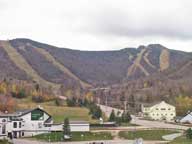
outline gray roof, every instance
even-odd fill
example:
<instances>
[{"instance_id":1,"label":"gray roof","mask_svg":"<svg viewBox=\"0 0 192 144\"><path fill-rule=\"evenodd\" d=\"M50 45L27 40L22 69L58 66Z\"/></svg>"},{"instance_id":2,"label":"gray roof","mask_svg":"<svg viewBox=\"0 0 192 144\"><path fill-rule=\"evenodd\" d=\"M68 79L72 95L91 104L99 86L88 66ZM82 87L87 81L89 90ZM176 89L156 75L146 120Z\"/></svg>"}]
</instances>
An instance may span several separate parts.
<instances>
[{"instance_id":1,"label":"gray roof","mask_svg":"<svg viewBox=\"0 0 192 144\"><path fill-rule=\"evenodd\" d=\"M189 113L180 120L182 122L192 122L192 112Z\"/></svg>"},{"instance_id":2,"label":"gray roof","mask_svg":"<svg viewBox=\"0 0 192 144\"><path fill-rule=\"evenodd\" d=\"M22 116L31 112L34 110L39 109L43 111L51 117L47 112L43 110L38 107L37 108L31 109L29 109L19 110L11 114L0 114L0 117L17 117Z\"/></svg>"},{"instance_id":3,"label":"gray roof","mask_svg":"<svg viewBox=\"0 0 192 144\"><path fill-rule=\"evenodd\" d=\"M153 102L151 103L143 103L142 105L145 107L149 107L153 106L157 104L160 104L162 102Z\"/></svg>"}]
</instances>

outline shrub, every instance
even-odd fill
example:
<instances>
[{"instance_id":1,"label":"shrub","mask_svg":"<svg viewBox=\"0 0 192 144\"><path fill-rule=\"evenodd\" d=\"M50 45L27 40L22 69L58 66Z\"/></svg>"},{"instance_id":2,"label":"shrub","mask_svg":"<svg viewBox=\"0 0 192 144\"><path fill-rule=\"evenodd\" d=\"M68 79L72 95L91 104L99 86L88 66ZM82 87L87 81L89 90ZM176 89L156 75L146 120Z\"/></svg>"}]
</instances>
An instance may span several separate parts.
<instances>
[{"instance_id":1,"label":"shrub","mask_svg":"<svg viewBox=\"0 0 192 144\"><path fill-rule=\"evenodd\" d=\"M57 98L55 100L55 104L58 106L62 106L63 104L61 99Z\"/></svg>"},{"instance_id":2,"label":"shrub","mask_svg":"<svg viewBox=\"0 0 192 144\"><path fill-rule=\"evenodd\" d=\"M128 113L130 112L126 112L124 111L121 118L123 119L121 121L125 123L129 123L132 119L130 114Z\"/></svg>"},{"instance_id":3,"label":"shrub","mask_svg":"<svg viewBox=\"0 0 192 144\"><path fill-rule=\"evenodd\" d=\"M42 96L32 96L32 100L37 103L41 103L45 101L44 100Z\"/></svg>"},{"instance_id":4,"label":"shrub","mask_svg":"<svg viewBox=\"0 0 192 144\"><path fill-rule=\"evenodd\" d=\"M186 136L188 139L192 139L192 129L190 127L186 132Z\"/></svg>"}]
</instances>

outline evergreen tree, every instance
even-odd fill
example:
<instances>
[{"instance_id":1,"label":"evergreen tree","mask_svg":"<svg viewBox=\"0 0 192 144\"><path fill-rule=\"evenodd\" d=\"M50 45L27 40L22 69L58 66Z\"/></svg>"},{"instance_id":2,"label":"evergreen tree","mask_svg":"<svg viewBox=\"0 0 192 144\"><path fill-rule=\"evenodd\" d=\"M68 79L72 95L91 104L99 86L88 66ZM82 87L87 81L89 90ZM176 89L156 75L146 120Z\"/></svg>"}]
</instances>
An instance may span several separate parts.
<instances>
[{"instance_id":1,"label":"evergreen tree","mask_svg":"<svg viewBox=\"0 0 192 144\"><path fill-rule=\"evenodd\" d=\"M192 129L190 127L186 132L186 136L188 139L192 139Z\"/></svg>"},{"instance_id":2,"label":"evergreen tree","mask_svg":"<svg viewBox=\"0 0 192 144\"><path fill-rule=\"evenodd\" d=\"M64 135L66 135L70 136L71 134L70 126L69 121L69 119L67 118L65 118L63 127L63 131Z\"/></svg>"},{"instance_id":3,"label":"evergreen tree","mask_svg":"<svg viewBox=\"0 0 192 144\"><path fill-rule=\"evenodd\" d=\"M134 108L135 106L135 101L136 103L134 95L131 95L129 98L130 103L131 102L130 106Z\"/></svg>"},{"instance_id":4,"label":"evergreen tree","mask_svg":"<svg viewBox=\"0 0 192 144\"><path fill-rule=\"evenodd\" d=\"M95 105L92 109L92 116L94 119L98 119L102 117L102 112L99 106Z\"/></svg>"},{"instance_id":5,"label":"evergreen tree","mask_svg":"<svg viewBox=\"0 0 192 144\"><path fill-rule=\"evenodd\" d=\"M126 112L124 111L121 118L122 120L122 122L127 123L129 123L132 119L130 114L128 113L130 112Z\"/></svg>"},{"instance_id":6,"label":"evergreen tree","mask_svg":"<svg viewBox=\"0 0 192 144\"><path fill-rule=\"evenodd\" d=\"M67 106L72 107L76 106L76 99L74 97L71 99L67 99L67 100L66 103L67 101Z\"/></svg>"},{"instance_id":7,"label":"evergreen tree","mask_svg":"<svg viewBox=\"0 0 192 144\"><path fill-rule=\"evenodd\" d=\"M113 122L117 119L116 118L114 110L113 109L111 113L108 121Z\"/></svg>"},{"instance_id":8,"label":"evergreen tree","mask_svg":"<svg viewBox=\"0 0 192 144\"><path fill-rule=\"evenodd\" d=\"M40 88L39 84L36 84L35 87L36 91L39 91L40 89Z\"/></svg>"},{"instance_id":9,"label":"evergreen tree","mask_svg":"<svg viewBox=\"0 0 192 144\"><path fill-rule=\"evenodd\" d=\"M89 108L90 111L89 112L90 116L91 114L93 119L98 119L102 117L102 112L99 106L98 106L94 103L90 103L88 108Z\"/></svg>"},{"instance_id":10,"label":"evergreen tree","mask_svg":"<svg viewBox=\"0 0 192 144\"><path fill-rule=\"evenodd\" d=\"M26 93L25 89L21 89L18 94L17 97L18 98L25 98L26 97Z\"/></svg>"},{"instance_id":11,"label":"evergreen tree","mask_svg":"<svg viewBox=\"0 0 192 144\"><path fill-rule=\"evenodd\" d=\"M58 98L55 99L55 104L58 106L62 106L62 100Z\"/></svg>"},{"instance_id":12,"label":"evergreen tree","mask_svg":"<svg viewBox=\"0 0 192 144\"><path fill-rule=\"evenodd\" d=\"M121 125L122 121L121 117L117 117L116 116L115 121L117 125Z\"/></svg>"}]
</instances>

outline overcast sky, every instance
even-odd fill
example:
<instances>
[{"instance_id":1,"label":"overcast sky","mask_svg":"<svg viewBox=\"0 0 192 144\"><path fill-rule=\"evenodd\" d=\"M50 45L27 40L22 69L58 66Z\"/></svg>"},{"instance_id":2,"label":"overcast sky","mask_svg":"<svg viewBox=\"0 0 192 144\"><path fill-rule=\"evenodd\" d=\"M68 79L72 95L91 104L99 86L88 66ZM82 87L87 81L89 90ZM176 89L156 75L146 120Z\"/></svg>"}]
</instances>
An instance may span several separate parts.
<instances>
[{"instance_id":1,"label":"overcast sky","mask_svg":"<svg viewBox=\"0 0 192 144\"><path fill-rule=\"evenodd\" d=\"M153 43L159 43L169 48L187 51L192 51L192 0L0 0L0 39L24 38L28 38L42 42L62 47L66 47L74 49L89 50L117 50L126 47L137 47L140 45L147 45Z\"/></svg>"}]
</instances>

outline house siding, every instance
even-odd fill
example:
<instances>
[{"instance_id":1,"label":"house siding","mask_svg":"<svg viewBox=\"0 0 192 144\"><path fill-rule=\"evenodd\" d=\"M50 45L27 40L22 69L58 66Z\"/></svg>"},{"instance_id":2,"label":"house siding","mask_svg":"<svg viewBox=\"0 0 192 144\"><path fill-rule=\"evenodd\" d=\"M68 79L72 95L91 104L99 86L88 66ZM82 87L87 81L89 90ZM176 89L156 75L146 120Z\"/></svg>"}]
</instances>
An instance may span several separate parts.
<instances>
[{"instance_id":1,"label":"house siding","mask_svg":"<svg viewBox=\"0 0 192 144\"><path fill-rule=\"evenodd\" d=\"M174 118L176 115L176 111L175 107L163 101L163 102L160 103L150 107L146 107L144 106L142 107L142 111L144 115L144 117L147 117L154 120L161 120L170 121L174 120Z\"/></svg>"}]
</instances>

